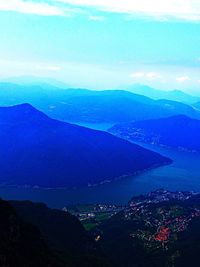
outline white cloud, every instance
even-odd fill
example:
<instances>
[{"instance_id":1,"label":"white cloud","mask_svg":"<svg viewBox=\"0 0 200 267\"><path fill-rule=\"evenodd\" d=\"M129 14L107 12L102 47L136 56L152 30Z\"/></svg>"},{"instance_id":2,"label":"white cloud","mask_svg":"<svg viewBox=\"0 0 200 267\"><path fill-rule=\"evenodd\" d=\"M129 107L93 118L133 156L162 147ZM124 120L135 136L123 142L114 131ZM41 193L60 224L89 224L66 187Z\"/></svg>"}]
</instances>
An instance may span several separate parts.
<instances>
[{"instance_id":1,"label":"white cloud","mask_svg":"<svg viewBox=\"0 0 200 267\"><path fill-rule=\"evenodd\" d=\"M40 15L45 16L64 16L73 14L78 12L79 13L84 10L93 8L96 11L110 12L117 13L129 14L130 16L143 17L148 17L162 21L173 19L192 21L200 21L200 0L139 0L95 0L0 0L0 11L11 11L23 13ZM90 15L89 20L103 21L105 17L101 16L94 16Z\"/></svg>"},{"instance_id":2,"label":"white cloud","mask_svg":"<svg viewBox=\"0 0 200 267\"><path fill-rule=\"evenodd\" d=\"M0 10L3 11L12 11L22 13L32 14L46 16L61 16L65 15L65 13L63 9L55 5L51 5L46 2L29 1L19 0L0 0Z\"/></svg>"},{"instance_id":3,"label":"white cloud","mask_svg":"<svg viewBox=\"0 0 200 267\"><path fill-rule=\"evenodd\" d=\"M36 69L40 70L55 71L56 71L56 72L61 70L62 68L60 66L48 65L38 65L37 64Z\"/></svg>"},{"instance_id":4,"label":"white cloud","mask_svg":"<svg viewBox=\"0 0 200 267\"><path fill-rule=\"evenodd\" d=\"M130 76L130 77L135 78L141 78L145 76L145 73L141 72L135 72L137 73L132 73Z\"/></svg>"},{"instance_id":5,"label":"white cloud","mask_svg":"<svg viewBox=\"0 0 200 267\"><path fill-rule=\"evenodd\" d=\"M61 67L57 66L49 66L48 65L47 70L54 71L60 71L61 69Z\"/></svg>"},{"instance_id":6,"label":"white cloud","mask_svg":"<svg viewBox=\"0 0 200 267\"><path fill-rule=\"evenodd\" d=\"M161 78L161 75L159 73L155 72L137 72L130 74L130 77L136 79L145 79L150 81Z\"/></svg>"},{"instance_id":7,"label":"white cloud","mask_svg":"<svg viewBox=\"0 0 200 267\"><path fill-rule=\"evenodd\" d=\"M89 20L97 21L101 22L105 20L106 19L102 16L89 16Z\"/></svg>"},{"instance_id":8,"label":"white cloud","mask_svg":"<svg viewBox=\"0 0 200 267\"><path fill-rule=\"evenodd\" d=\"M77 0L55 0L58 2L84 7L92 7L98 10L102 11L120 13L130 14L135 15L152 17L161 20L170 19L174 19L194 21L200 21L200 1L198 0L139 0L141 1L135 0Z\"/></svg>"},{"instance_id":9,"label":"white cloud","mask_svg":"<svg viewBox=\"0 0 200 267\"><path fill-rule=\"evenodd\" d=\"M190 80L192 79L188 76L180 76L182 77L177 77L176 80L177 82L182 83Z\"/></svg>"},{"instance_id":10,"label":"white cloud","mask_svg":"<svg viewBox=\"0 0 200 267\"><path fill-rule=\"evenodd\" d=\"M148 72L150 73L146 73L146 77L151 80L158 78L160 78L160 75L158 73L154 72Z\"/></svg>"}]
</instances>

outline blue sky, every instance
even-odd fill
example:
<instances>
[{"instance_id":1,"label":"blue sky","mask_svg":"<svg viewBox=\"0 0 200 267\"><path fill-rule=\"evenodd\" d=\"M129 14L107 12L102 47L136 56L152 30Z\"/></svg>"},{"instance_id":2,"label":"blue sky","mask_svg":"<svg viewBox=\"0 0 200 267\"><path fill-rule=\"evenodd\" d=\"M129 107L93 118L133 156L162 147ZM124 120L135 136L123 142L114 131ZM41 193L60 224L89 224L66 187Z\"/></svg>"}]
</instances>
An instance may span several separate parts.
<instances>
[{"instance_id":1,"label":"blue sky","mask_svg":"<svg viewBox=\"0 0 200 267\"><path fill-rule=\"evenodd\" d=\"M194 0L142 0L138 1L130 0L32 0L0 0L0 79L12 76L30 75L56 78L73 86L101 89L119 88L131 84L140 83L163 89L182 89L186 91L200 93L200 1Z\"/></svg>"}]
</instances>

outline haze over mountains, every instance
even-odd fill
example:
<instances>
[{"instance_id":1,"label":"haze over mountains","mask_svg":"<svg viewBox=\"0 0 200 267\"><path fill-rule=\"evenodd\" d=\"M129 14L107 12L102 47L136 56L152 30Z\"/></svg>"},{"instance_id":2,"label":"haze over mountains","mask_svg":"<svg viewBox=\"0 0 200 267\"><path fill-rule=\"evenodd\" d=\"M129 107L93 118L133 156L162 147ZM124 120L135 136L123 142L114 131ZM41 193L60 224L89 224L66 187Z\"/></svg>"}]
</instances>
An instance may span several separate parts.
<instances>
[{"instance_id":1,"label":"haze over mountains","mask_svg":"<svg viewBox=\"0 0 200 267\"><path fill-rule=\"evenodd\" d=\"M195 108L198 110L200 110L200 101L193 104L194 109Z\"/></svg>"},{"instance_id":2,"label":"haze over mountains","mask_svg":"<svg viewBox=\"0 0 200 267\"><path fill-rule=\"evenodd\" d=\"M28 76L18 76L16 77L11 77L2 79L0 82L5 83L12 83L17 85L26 86L33 86L35 85L50 86L48 85L60 88L70 88L70 85L53 78L47 77Z\"/></svg>"},{"instance_id":3,"label":"haze over mountains","mask_svg":"<svg viewBox=\"0 0 200 267\"><path fill-rule=\"evenodd\" d=\"M193 104L196 102L200 101L200 97L191 95L191 94L186 93L179 90L173 90L167 91L155 89L151 87L145 85L137 84L133 84L135 85L125 87L128 91L146 96L156 100L161 99L166 99L168 100L181 102L187 104Z\"/></svg>"},{"instance_id":4,"label":"haze over mountains","mask_svg":"<svg viewBox=\"0 0 200 267\"><path fill-rule=\"evenodd\" d=\"M97 131L51 119L28 104L23 104L18 106L6 107L0 107L0 144L1 148L0 153L0 183L16 185L35 185L47 187L68 187L100 183L106 180L111 180L124 175L130 175L143 170L172 162L168 159L158 154L113 136L105 132Z\"/></svg>"},{"instance_id":5,"label":"haze over mountains","mask_svg":"<svg viewBox=\"0 0 200 267\"><path fill-rule=\"evenodd\" d=\"M6 106L27 103L31 104L38 109L44 112L53 118L60 120L74 122L110 123L129 122L129 121L167 117L179 114L183 114L200 120L200 111L199 111L191 106L180 102L168 100L155 100L138 94L134 94L128 91L118 90L95 91L84 89L61 89L54 86L42 85L37 85L25 86L7 83L0 83L0 106Z\"/></svg>"},{"instance_id":6,"label":"haze over mountains","mask_svg":"<svg viewBox=\"0 0 200 267\"><path fill-rule=\"evenodd\" d=\"M186 149L192 151L200 151L200 138L199 140L200 132L200 120L196 120L188 117L184 115L178 115L173 117L150 120L136 121L138 122L120 124L113 126L109 131L117 135L118 136L123 137L129 140L150 143L157 145L163 145L171 147Z\"/></svg>"}]
</instances>

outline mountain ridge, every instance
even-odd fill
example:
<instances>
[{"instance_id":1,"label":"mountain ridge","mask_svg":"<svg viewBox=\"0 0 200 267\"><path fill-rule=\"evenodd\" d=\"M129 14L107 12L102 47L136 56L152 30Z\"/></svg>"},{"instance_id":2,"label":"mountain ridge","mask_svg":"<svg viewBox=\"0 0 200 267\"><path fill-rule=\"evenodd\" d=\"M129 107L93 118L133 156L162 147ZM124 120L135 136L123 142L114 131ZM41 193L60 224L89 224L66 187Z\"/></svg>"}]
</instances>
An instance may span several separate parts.
<instances>
[{"instance_id":1,"label":"mountain ridge","mask_svg":"<svg viewBox=\"0 0 200 267\"><path fill-rule=\"evenodd\" d=\"M0 135L0 144L1 148L0 155L0 183L16 185L27 185L47 187L69 187L80 186L99 183L105 180L111 180L124 175L131 175L139 171L171 162L171 160L151 151L130 143L105 132L98 131L59 121L50 118L34 108L30 105L24 104L13 107L0 108L0 120L1 124Z\"/></svg>"},{"instance_id":2,"label":"mountain ridge","mask_svg":"<svg viewBox=\"0 0 200 267\"><path fill-rule=\"evenodd\" d=\"M86 89L60 89L54 86L44 87L42 85L38 86L21 86L7 83L7 84L0 83L0 106L9 106L24 103L29 103L51 117L60 120L70 122L110 123L128 122L130 121L166 117L182 113L196 118L200 118L200 111L193 107L179 102L166 100L156 100L137 94L122 90L114 90L94 91Z\"/></svg>"},{"instance_id":3,"label":"mountain ridge","mask_svg":"<svg viewBox=\"0 0 200 267\"><path fill-rule=\"evenodd\" d=\"M190 151L200 151L200 144L199 140L200 130L200 121L189 117L185 115L177 115L172 117L150 120L146 120L130 123L119 124L114 126L108 131L122 137L125 136L130 140L135 141L139 141L159 145L163 145L176 148L189 150Z\"/></svg>"},{"instance_id":4,"label":"mountain ridge","mask_svg":"<svg viewBox=\"0 0 200 267\"><path fill-rule=\"evenodd\" d=\"M182 102L186 104L193 104L198 101L200 101L200 97L199 96L195 96L177 89L164 91L164 90L155 89L149 86L144 85L140 84L134 84L136 85L125 86L126 90L128 90L131 92L137 93L151 98L157 100L161 99L165 99L169 100Z\"/></svg>"}]
</instances>

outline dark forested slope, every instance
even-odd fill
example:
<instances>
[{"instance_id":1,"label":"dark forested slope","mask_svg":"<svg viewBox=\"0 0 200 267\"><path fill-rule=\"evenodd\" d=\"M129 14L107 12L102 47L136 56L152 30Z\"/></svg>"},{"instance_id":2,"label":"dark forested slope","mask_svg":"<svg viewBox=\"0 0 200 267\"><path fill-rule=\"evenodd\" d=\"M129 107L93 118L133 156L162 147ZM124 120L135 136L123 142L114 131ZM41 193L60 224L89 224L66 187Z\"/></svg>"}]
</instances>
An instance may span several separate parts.
<instances>
[{"instance_id":1,"label":"dark forested slope","mask_svg":"<svg viewBox=\"0 0 200 267\"><path fill-rule=\"evenodd\" d=\"M89 129L51 119L28 104L22 104L22 105L0 108L0 183L19 185L35 185L47 187L68 187L99 183L105 180L111 180L120 176L125 175L133 174L138 171L157 166L170 162L170 160L155 153L104 132Z\"/></svg>"}]
</instances>

